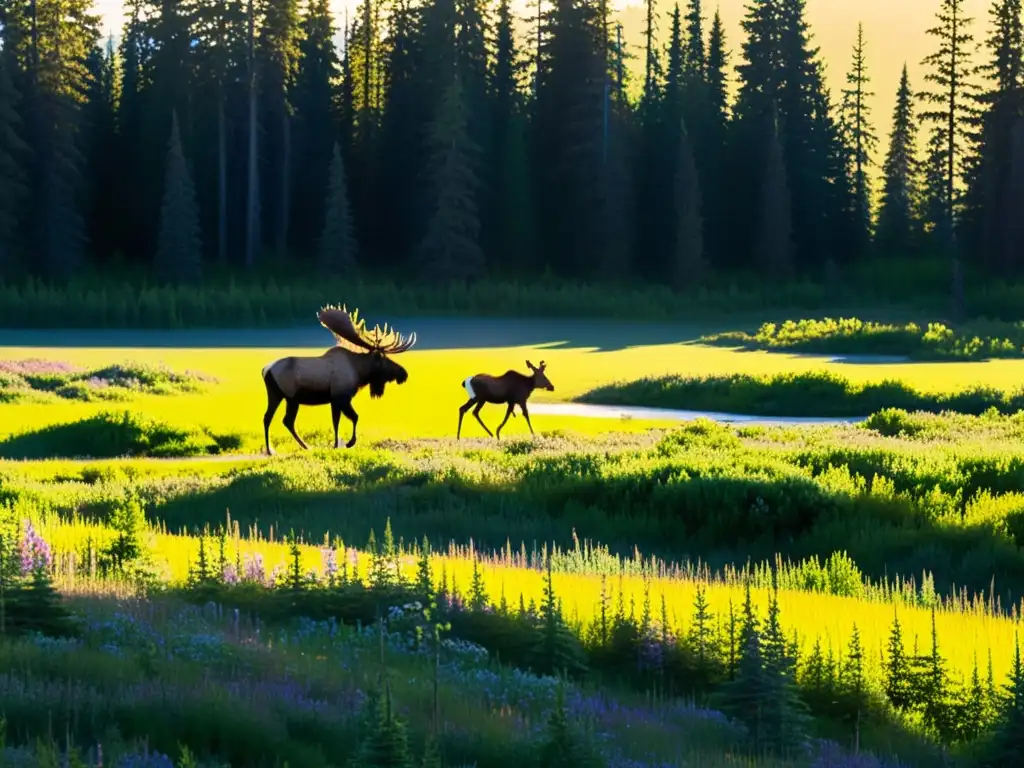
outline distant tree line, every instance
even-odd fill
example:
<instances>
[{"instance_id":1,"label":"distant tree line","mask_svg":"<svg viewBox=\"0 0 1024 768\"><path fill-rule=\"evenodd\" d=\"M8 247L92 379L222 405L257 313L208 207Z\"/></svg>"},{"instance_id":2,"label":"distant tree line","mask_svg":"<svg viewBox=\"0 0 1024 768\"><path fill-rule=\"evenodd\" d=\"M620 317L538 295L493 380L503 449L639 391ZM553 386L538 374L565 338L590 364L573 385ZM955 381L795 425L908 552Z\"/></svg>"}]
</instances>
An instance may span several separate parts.
<instances>
[{"instance_id":1,"label":"distant tree line","mask_svg":"<svg viewBox=\"0 0 1024 768\"><path fill-rule=\"evenodd\" d=\"M859 29L844 89L830 94L805 16L805 0L749 0L739 52L731 53L718 13L709 20L699 0L668 7L667 45L659 44L657 7L648 0L641 85L629 89L625 47L606 0L541 0L520 20L504 0L363 0L345 26L340 52L328 0L124 0L126 22L118 44L102 41L90 0L0 0L0 264L5 278L27 274L63 281L85 267L140 266L169 281L197 281L210 266L238 271L269 263L339 277L376 269L422 281L530 276L546 272L575 279L644 279L683 288L700 287L710 275L742 272L778 280L800 275L833 280L857 260L931 254L999 278L1024 272L1024 143L1021 0L994 0L988 39L978 41L962 0L939 0L926 80L916 93L903 68L888 147L880 153L869 107L869 49ZM870 188L877 153L884 171L877 196ZM739 78L734 100L727 86L733 66Z\"/></svg>"}]
</instances>

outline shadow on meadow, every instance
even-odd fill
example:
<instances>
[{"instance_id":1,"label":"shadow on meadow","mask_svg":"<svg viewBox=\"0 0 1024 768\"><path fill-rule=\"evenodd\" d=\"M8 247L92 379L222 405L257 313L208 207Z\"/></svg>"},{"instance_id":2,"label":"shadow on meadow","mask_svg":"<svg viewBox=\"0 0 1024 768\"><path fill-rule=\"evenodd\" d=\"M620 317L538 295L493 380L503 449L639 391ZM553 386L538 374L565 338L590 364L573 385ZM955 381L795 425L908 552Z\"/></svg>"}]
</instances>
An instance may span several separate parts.
<instances>
[{"instance_id":1,"label":"shadow on meadow","mask_svg":"<svg viewBox=\"0 0 1024 768\"><path fill-rule=\"evenodd\" d=\"M936 588L966 587L970 592L987 592L993 584L1004 604L1024 594L1024 454L999 449L963 450L878 436L903 430L927 437L929 429L951 428L944 420L929 427L909 418L900 421L890 417L854 434L875 437L865 444L814 439L793 443L783 431L694 423L664 436L656 445L605 451L545 448L546 441L510 441L498 447L457 449L445 440L384 450L369 448L286 457L196 476L82 475L82 482L22 483L12 473L3 485L5 500L105 522L124 499L138 497L150 516L172 532L219 525L228 514L242 529L280 536L292 530L315 542L329 533L360 543L370 526L380 532L389 518L397 536L416 541L426 533L433 542L468 542L490 549L553 542L570 547L574 534L606 544L612 552L631 556L633 548L674 561L697 558L715 567L782 554L795 559L846 551L872 579L934 575Z\"/></svg>"},{"instance_id":2,"label":"shadow on meadow","mask_svg":"<svg viewBox=\"0 0 1024 768\"><path fill-rule=\"evenodd\" d=\"M417 333L416 351L430 351L511 347L551 347L563 349L594 348L601 351L615 351L638 345L665 345L697 340L703 334L721 327L717 324L690 324L548 318L400 317L373 311L362 314L370 325L386 322L406 334ZM0 347L77 347L206 349L219 348L273 349L278 348L325 348L334 344L330 332L321 327L311 311L309 322L296 327L256 329L134 330L38 330L0 331Z\"/></svg>"}]
</instances>

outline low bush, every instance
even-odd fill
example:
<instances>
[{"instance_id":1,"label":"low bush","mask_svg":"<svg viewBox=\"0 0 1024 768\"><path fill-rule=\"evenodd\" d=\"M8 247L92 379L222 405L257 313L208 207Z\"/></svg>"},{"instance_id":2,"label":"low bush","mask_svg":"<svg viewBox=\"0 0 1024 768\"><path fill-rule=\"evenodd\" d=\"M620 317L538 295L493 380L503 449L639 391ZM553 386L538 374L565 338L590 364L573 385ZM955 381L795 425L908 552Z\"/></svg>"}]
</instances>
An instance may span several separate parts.
<instances>
[{"instance_id":1,"label":"low bush","mask_svg":"<svg viewBox=\"0 0 1024 768\"><path fill-rule=\"evenodd\" d=\"M243 441L239 435L214 435L198 427L173 426L127 410L121 412L104 412L72 422L52 425L40 429L12 435L0 442L0 458L18 459L143 457L182 457L211 455L238 449Z\"/></svg>"},{"instance_id":2,"label":"low bush","mask_svg":"<svg viewBox=\"0 0 1024 768\"><path fill-rule=\"evenodd\" d=\"M897 380L857 384L829 370L769 375L736 374L687 377L672 375L615 383L594 388L576 398L580 403L720 412L776 417L862 418L884 409L937 413L950 412L979 416L992 408L1003 414L1017 413L1024 405L1024 389L1010 394L995 388L979 386L951 393L925 393Z\"/></svg>"},{"instance_id":3,"label":"low bush","mask_svg":"<svg viewBox=\"0 0 1024 768\"><path fill-rule=\"evenodd\" d=\"M756 350L781 350L813 354L905 356L915 360L978 360L990 358L1024 358L1024 323L978 320L955 329L938 322L929 322L925 328L916 323L899 325L865 321L857 318L788 320L780 324L765 323L753 334L740 331L720 333L701 337L700 343Z\"/></svg>"},{"instance_id":4,"label":"low bush","mask_svg":"<svg viewBox=\"0 0 1024 768\"><path fill-rule=\"evenodd\" d=\"M115 400L126 400L135 394L171 395L201 391L204 385L214 381L210 376L188 371L182 374L161 366L127 363L87 371L62 361L28 359L0 361L0 402L14 402L20 400L37 400L58 399L88 401Z\"/></svg>"}]
</instances>

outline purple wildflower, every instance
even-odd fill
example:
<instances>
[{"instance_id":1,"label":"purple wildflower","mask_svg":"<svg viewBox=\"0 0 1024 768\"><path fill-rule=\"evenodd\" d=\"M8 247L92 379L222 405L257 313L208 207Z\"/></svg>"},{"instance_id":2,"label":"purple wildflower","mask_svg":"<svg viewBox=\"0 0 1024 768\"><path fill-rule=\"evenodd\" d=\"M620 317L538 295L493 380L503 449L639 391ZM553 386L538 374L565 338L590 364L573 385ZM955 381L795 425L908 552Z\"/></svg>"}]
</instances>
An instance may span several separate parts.
<instances>
[{"instance_id":1,"label":"purple wildflower","mask_svg":"<svg viewBox=\"0 0 1024 768\"><path fill-rule=\"evenodd\" d=\"M338 572L338 568L335 549L331 547L326 547L321 549L322 560L325 574L329 584L334 585Z\"/></svg>"},{"instance_id":2,"label":"purple wildflower","mask_svg":"<svg viewBox=\"0 0 1024 768\"><path fill-rule=\"evenodd\" d=\"M30 521L25 521L22 539L19 545L19 552L21 571L22 575L26 575L40 569L47 569L51 567L53 559L49 544L39 535Z\"/></svg>"},{"instance_id":3,"label":"purple wildflower","mask_svg":"<svg viewBox=\"0 0 1024 768\"><path fill-rule=\"evenodd\" d=\"M225 583L229 585L235 585L239 583L240 577L236 565L232 563L227 563L224 567L222 576Z\"/></svg>"},{"instance_id":4,"label":"purple wildflower","mask_svg":"<svg viewBox=\"0 0 1024 768\"><path fill-rule=\"evenodd\" d=\"M252 555L245 555L244 562L244 567L243 580L251 582L265 583L265 569L262 556L259 552Z\"/></svg>"}]
</instances>

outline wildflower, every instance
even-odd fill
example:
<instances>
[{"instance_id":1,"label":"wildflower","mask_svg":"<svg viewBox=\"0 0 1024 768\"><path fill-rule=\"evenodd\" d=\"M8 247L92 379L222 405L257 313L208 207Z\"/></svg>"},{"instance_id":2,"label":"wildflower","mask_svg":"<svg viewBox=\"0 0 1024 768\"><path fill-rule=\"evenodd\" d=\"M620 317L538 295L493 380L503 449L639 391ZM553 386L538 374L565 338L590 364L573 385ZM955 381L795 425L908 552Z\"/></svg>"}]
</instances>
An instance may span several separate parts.
<instances>
[{"instance_id":1,"label":"wildflower","mask_svg":"<svg viewBox=\"0 0 1024 768\"><path fill-rule=\"evenodd\" d=\"M23 576L40 569L49 569L52 564L52 554L49 544L38 533L30 521L25 521L22 539L19 545L20 571Z\"/></svg>"},{"instance_id":2,"label":"wildflower","mask_svg":"<svg viewBox=\"0 0 1024 768\"><path fill-rule=\"evenodd\" d=\"M330 547L321 548L322 561L326 578L329 584L333 586L337 577L338 571L338 567L335 548Z\"/></svg>"},{"instance_id":3,"label":"wildflower","mask_svg":"<svg viewBox=\"0 0 1024 768\"><path fill-rule=\"evenodd\" d=\"M240 580L240 576L234 563L229 563L224 566L222 577L225 583L229 585L234 585L238 584Z\"/></svg>"},{"instance_id":4,"label":"wildflower","mask_svg":"<svg viewBox=\"0 0 1024 768\"><path fill-rule=\"evenodd\" d=\"M244 561L244 571L243 580L250 582L265 583L265 569L262 556L259 552L253 555L246 555Z\"/></svg>"}]
</instances>

